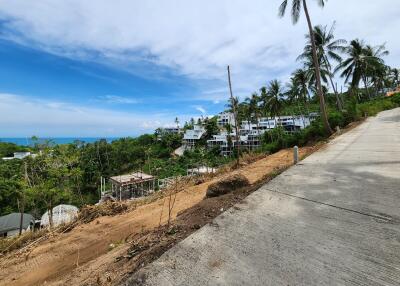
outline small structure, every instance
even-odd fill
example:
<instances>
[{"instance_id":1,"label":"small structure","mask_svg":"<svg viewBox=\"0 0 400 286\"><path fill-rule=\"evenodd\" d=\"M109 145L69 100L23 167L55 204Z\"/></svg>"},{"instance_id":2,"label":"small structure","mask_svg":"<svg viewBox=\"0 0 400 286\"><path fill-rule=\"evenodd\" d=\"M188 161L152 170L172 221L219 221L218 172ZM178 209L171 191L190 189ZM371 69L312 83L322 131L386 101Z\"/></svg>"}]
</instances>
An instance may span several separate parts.
<instances>
[{"instance_id":1,"label":"small structure","mask_svg":"<svg viewBox=\"0 0 400 286\"><path fill-rule=\"evenodd\" d=\"M127 199L144 196L153 192L155 184L155 177L151 175L140 172L134 172L134 173L116 176L110 177L111 188L111 192L113 196L119 200Z\"/></svg>"},{"instance_id":2,"label":"small structure","mask_svg":"<svg viewBox=\"0 0 400 286\"><path fill-rule=\"evenodd\" d=\"M32 154L32 153L27 151L25 152L15 152L13 153L13 157L4 157L1 159L6 160L19 159L23 159L30 156L35 157L36 155L37 154Z\"/></svg>"},{"instance_id":3,"label":"small structure","mask_svg":"<svg viewBox=\"0 0 400 286\"><path fill-rule=\"evenodd\" d=\"M215 168L214 168L206 166L199 166L199 167L187 169L187 175L189 176L193 176L207 174L214 173L218 170Z\"/></svg>"},{"instance_id":4,"label":"small structure","mask_svg":"<svg viewBox=\"0 0 400 286\"><path fill-rule=\"evenodd\" d=\"M21 213L12 213L7 215L0 217L0 237L11 237L19 234L21 218ZM23 215L22 228L22 232L29 231L33 229L35 222L35 220L33 216L29 214L25 213Z\"/></svg>"},{"instance_id":5,"label":"small structure","mask_svg":"<svg viewBox=\"0 0 400 286\"><path fill-rule=\"evenodd\" d=\"M59 226L57 225L68 223L73 221L77 218L79 209L75 206L71 205L62 204L57 206L52 209L52 222L53 226ZM45 211L47 212L43 214L41 218L41 224L40 222L41 227L49 227L50 225L50 216L48 211Z\"/></svg>"},{"instance_id":6,"label":"small structure","mask_svg":"<svg viewBox=\"0 0 400 286\"><path fill-rule=\"evenodd\" d=\"M182 129L177 126L178 127L166 127L162 129L164 133L171 134L180 134L182 131Z\"/></svg>"}]
</instances>

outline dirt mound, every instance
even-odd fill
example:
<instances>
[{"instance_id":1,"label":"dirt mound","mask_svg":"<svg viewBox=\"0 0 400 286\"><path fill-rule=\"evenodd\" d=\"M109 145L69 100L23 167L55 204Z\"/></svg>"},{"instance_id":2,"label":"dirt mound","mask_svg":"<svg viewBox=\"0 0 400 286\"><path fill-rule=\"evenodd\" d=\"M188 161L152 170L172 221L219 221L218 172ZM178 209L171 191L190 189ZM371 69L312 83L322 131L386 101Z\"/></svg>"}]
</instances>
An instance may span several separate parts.
<instances>
[{"instance_id":1,"label":"dirt mound","mask_svg":"<svg viewBox=\"0 0 400 286\"><path fill-rule=\"evenodd\" d=\"M111 216L119 214L124 212L128 210L128 205L125 203L108 201L108 202L98 205L88 205L83 207L80 211L78 216L78 220L83 222L86 223L90 222L99 217L104 216Z\"/></svg>"},{"instance_id":2,"label":"dirt mound","mask_svg":"<svg viewBox=\"0 0 400 286\"><path fill-rule=\"evenodd\" d=\"M244 175L240 174L234 174L234 175L221 179L221 180L211 184L209 186L206 193L206 197L214 197L229 193L238 189L249 185L250 183L249 181Z\"/></svg>"}]
</instances>

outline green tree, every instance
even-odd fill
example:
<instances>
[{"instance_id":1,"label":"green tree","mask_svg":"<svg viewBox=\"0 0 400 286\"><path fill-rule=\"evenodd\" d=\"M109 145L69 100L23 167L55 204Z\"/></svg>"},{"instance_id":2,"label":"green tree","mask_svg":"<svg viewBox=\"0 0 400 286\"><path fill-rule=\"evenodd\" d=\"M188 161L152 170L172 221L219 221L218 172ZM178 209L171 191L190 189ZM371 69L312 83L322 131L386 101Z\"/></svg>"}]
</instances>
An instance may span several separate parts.
<instances>
[{"instance_id":1,"label":"green tree","mask_svg":"<svg viewBox=\"0 0 400 286\"><path fill-rule=\"evenodd\" d=\"M347 56L335 69L336 72L341 70L340 76L344 78L346 83L351 80L350 86L353 91L358 88L361 81L363 81L365 89L369 97L368 88L368 78L371 77L379 71L383 67L384 63L382 57L388 54L388 53L385 49L384 45L373 47L366 45L363 41L356 39L351 41L349 45L345 48L345 52Z\"/></svg>"},{"instance_id":2,"label":"green tree","mask_svg":"<svg viewBox=\"0 0 400 286\"><path fill-rule=\"evenodd\" d=\"M321 77L326 83L328 79L335 94L338 109L342 110L343 105L339 96L336 86L333 81L333 69L331 64L331 60L339 64L342 60L340 53L342 53L346 50L344 45L348 42L343 39L337 39L336 41L333 33L335 27L334 23L328 31L327 26L315 26L313 30L319 65L324 68L321 71ZM308 66L311 66L312 58L312 46L310 36L306 34L307 43L302 54L298 58L298 60L303 60L309 62Z\"/></svg>"},{"instance_id":3,"label":"green tree","mask_svg":"<svg viewBox=\"0 0 400 286\"><path fill-rule=\"evenodd\" d=\"M259 129L259 124L260 110L259 106L260 98L256 92L251 95L251 97L246 97L245 101L248 105L248 111L250 119L251 122L255 122L257 126L257 129Z\"/></svg>"},{"instance_id":4,"label":"green tree","mask_svg":"<svg viewBox=\"0 0 400 286\"><path fill-rule=\"evenodd\" d=\"M282 85L280 81L276 80L272 80L269 84L268 89L268 98L267 105L269 109L271 115L275 117L280 117L280 113L284 105L284 96L285 92Z\"/></svg>"}]
</instances>

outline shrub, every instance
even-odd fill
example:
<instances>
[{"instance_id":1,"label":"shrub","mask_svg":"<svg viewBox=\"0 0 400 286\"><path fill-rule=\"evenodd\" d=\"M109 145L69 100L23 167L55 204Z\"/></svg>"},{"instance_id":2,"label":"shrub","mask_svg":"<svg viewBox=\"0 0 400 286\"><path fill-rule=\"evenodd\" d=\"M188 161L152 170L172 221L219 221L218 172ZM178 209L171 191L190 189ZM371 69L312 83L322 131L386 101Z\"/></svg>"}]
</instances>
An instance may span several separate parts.
<instances>
[{"instance_id":1,"label":"shrub","mask_svg":"<svg viewBox=\"0 0 400 286\"><path fill-rule=\"evenodd\" d=\"M357 107L359 117L360 116L374 116L378 113L382 111L394 108L397 106L393 99L387 98L379 99L359 104Z\"/></svg>"},{"instance_id":2,"label":"shrub","mask_svg":"<svg viewBox=\"0 0 400 286\"><path fill-rule=\"evenodd\" d=\"M391 97L391 101L398 106L400 106L400 93L397 93Z\"/></svg>"},{"instance_id":3,"label":"shrub","mask_svg":"<svg viewBox=\"0 0 400 286\"><path fill-rule=\"evenodd\" d=\"M329 123L332 128L334 128L337 126L342 127L346 125L346 120L343 113L338 111L333 111L328 114L329 119Z\"/></svg>"}]
</instances>

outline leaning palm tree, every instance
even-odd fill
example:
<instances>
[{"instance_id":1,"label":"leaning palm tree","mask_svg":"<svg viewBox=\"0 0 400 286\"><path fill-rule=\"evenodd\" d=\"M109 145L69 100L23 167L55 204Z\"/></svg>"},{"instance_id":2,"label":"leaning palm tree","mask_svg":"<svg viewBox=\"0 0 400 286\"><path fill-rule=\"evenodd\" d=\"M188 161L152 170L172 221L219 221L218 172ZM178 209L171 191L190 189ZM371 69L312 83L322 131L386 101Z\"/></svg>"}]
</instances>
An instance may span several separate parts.
<instances>
[{"instance_id":1,"label":"leaning palm tree","mask_svg":"<svg viewBox=\"0 0 400 286\"><path fill-rule=\"evenodd\" d=\"M318 61L320 66L324 68L321 70L321 76L325 83L326 83L328 79L335 94L338 108L342 111L342 103L337 90L336 86L333 81L333 77L331 61L339 63L343 60L339 53L343 53L345 50L345 46L342 46L348 42L343 39L337 39L336 41L333 33L335 28L335 22L328 31L327 26L315 26L313 31L314 33L314 37L317 50ZM310 36L306 34L307 43L302 54L298 58L298 60L306 60L312 59L312 46ZM323 74L322 70L324 70L325 74Z\"/></svg>"},{"instance_id":2,"label":"leaning palm tree","mask_svg":"<svg viewBox=\"0 0 400 286\"><path fill-rule=\"evenodd\" d=\"M292 20L294 24L298 22L300 15L301 10L302 6L307 20L312 50L312 54L315 71L316 83L317 92L319 99L322 119L325 129L327 133L332 134L333 132L329 124L326 108L324 96L322 88L321 81L320 67L318 62L317 49L315 43L314 35L311 20L307 6L306 0L292 0L292 7L291 12ZM286 10L289 0L284 0L279 8L279 16L282 17L285 15ZM325 0L317 0L318 4L323 7L325 3Z\"/></svg>"}]
</instances>

